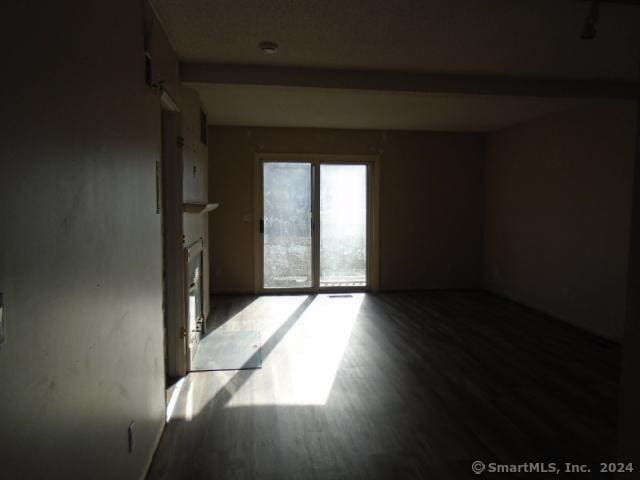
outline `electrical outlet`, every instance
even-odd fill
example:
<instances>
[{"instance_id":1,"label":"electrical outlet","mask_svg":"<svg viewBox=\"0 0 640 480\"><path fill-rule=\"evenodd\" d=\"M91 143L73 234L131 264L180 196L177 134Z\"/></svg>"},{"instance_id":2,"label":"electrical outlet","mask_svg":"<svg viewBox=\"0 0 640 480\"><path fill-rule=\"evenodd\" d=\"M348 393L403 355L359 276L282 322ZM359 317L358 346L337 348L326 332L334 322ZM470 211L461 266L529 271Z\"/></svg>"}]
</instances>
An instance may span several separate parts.
<instances>
[{"instance_id":1,"label":"electrical outlet","mask_svg":"<svg viewBox=\"0 0 640 480\"><path fill-rule=\"evenodd\" d=\"M134 447L134 426L135 422L131 421L128 428L127 432L128 442L128 452L132 454Z\"/></svg>"},{"instance_id":2,"label":"electrical outlet","mask_svg":"<svg viewBox=\"0 0 640 480\"><path fill-rule=\"evenodd\" d=\"M4 294L0 293L0 345L4 344L6 339L5 330L5 324L3 314L4 306L3 299L3 295Z\"/></svg>"}]
</instances>

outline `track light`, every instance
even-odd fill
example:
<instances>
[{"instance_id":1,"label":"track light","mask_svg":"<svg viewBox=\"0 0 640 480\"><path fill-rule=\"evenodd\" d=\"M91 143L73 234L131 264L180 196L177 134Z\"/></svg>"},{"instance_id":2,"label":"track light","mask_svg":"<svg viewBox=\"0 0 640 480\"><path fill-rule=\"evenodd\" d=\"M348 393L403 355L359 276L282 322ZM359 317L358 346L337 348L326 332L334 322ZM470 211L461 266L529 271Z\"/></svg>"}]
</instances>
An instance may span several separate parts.
<instances>
[{"instance_id":1,"label":"track light","mask_svg":"<svg viewBox=\"0 0 640 480\"><path fill-rule=\"evenodd\" d=\"M586 17L581 33L581 38L585 40L590 40L595 38L597 34L596 25L598 21L599 17L599 0L591 0L590 3L589 11Z\"/></svg>"}]
</instances>

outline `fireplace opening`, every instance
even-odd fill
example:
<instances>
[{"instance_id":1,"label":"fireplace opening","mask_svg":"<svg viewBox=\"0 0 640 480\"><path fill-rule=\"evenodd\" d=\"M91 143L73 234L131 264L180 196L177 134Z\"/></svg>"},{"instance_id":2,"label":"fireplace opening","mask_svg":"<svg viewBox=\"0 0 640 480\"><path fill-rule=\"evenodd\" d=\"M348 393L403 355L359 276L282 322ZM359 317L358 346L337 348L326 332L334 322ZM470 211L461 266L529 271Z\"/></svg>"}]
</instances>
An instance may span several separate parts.
<instances>
[{"instance_id":1,"label":"fireplace opening","mask_svg":"<svg viewBox=\"0 0 640 480\"><path fill-rule=\"evenodd\" d=\"M203 291L203 252L201 249L196 253L188 255L188 273L187 312L187 318L188 324L190 353L191 358L195 357L196 349L200 339L206 328L204 316Z\"/></svg>"}]
</instances>

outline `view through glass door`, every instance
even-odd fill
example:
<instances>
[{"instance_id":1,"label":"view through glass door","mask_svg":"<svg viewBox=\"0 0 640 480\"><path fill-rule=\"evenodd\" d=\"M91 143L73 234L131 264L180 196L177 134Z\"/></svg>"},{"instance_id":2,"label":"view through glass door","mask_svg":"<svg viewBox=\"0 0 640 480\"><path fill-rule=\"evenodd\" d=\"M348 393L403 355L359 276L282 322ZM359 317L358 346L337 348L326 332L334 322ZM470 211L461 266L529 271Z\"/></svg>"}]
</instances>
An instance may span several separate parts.
<instances>
[{"instance_id":1,"label":"view through glass door","mask_svg":"<svg viewBox=\"0 0 640 480\"><path fill-rule=\"evenodd\" d=\"M312 163L275 162L263 163L263 216L261 229L263 233L263 289L296 289L313 287L312 206Z\"/></svg>"},{"instance_id":2,"label":"view through glass door","mask_svg":"<svg viewBox=\"0 0 640 480\"><path fill-rule=\"evenodd\" d=\"M320 274L319 283L320 287L363 287L367 285L367 217L367 165L320 164L320 233L319 252Z\"/></svg>"},{"instance_id":3,"label":"view through glass door","mask_svg":"<svg viewBox=\"0 0 640 480\"><path fill-rule=\"evenodd\" d=\"M319 290L356 289L368 286L369 228L368 203L369 167L365 164L346 164L315 162L288 162L271 161L262 163L262 210L261 228L262 238L262 286L264 290Z\"/></svg>"}]
</instances>

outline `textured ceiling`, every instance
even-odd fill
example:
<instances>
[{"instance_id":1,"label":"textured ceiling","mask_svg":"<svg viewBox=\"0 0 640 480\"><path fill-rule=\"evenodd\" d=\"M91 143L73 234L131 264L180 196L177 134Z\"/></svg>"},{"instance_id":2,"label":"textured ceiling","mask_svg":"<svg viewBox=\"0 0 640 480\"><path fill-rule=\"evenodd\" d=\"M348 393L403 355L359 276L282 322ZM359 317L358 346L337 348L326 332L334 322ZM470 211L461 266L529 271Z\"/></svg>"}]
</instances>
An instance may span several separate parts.
<instances>
[{"instance_id":1,"label":"textured ceiling","mask_svg":"<svg viewBox=\"0 0 640 480\"><path fill-rule=\"evenodd\" d=\"M461 95L437 95L410 93L285 87L235 85L209 85L196 87L208 112L208 122L212 125L339 128L360 129L458 131L488 131L497 130L536 117L578 105L585 100L497 96Z\"/></svg>"},{"instance_id":2,"label":"textured ceiling","mask_svg":"<svg viewBox=\"0 0 640 480\"><path fill-rule=\"evenodd\" d=\"M597 39L590 41L580 40L579 35L589 4L580 0L260 0L151 0L173 45L181 59L188 61L305 66L456 73L479 73L555 77L637 79L640 56L640 6L601 3ZM273 40L280 44L280 51L271 57L260 52L257 45L261 40Z\"/></svg>"}]
</instances>

